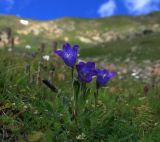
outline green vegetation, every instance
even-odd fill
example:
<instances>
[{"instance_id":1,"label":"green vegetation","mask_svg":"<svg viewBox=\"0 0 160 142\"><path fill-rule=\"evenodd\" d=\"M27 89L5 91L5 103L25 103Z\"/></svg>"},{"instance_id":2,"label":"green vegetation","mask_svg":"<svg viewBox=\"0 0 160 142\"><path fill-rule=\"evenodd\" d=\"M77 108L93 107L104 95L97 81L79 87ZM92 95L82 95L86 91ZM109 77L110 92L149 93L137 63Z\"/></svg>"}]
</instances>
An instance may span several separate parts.
<instances>
[{"instance_id":1,"label":"green vegetation","mask_svg":"<svg viewBox=\"0 0 160 142\"><path fill-rule=\"evenodd\" d=\"M108 86L108 87L101 90L97 109L95 111L93 96L89 96L88 101L86 104L85 110L80 110L77 119L77 125L72 119L72 115L70 112L70 102L68 97L70 96L70 75L68 74L69 70L67 67L59 66L59 68L55 68L55 72L54 83L61 88L64 95L59 97L43 85L37 85L35 79L32 83L28 83L28 76L25 72L24 66L27 64L31 64L31 74L35 72L38 67L39 57L32 59L25 58L20 55L18 56L14 53L8 53L1 51L0 53L1 57L0 68L1 69L0 76L0 108L1 118L0 116L1 133L0 137L10 141L41 141L45 142L54 141L122 141L145 141L143 142L159 141L160 124L159 117L160 119L159 111L160 107L159 98L159 89L157 85L153 87L148 86L149 91L145 94L144 89L145 84L138 81L133 81L129 76L124 80L114 79ZM42 63L47 66L47 67L41 71L42 77L44 79L48 78L50 68L59 63L52 61ZM58 74L61 73L67 75L64 81L58 80ZM63 68L65 68L65 72Z\"/></svg>"},{"instance_id":2,"label":"green vegetation","mask_svg":"<svg viewBox=\"0 0 160 142\"><path fill-rule=\"evenodd\" d=\"M27 26L19 25L18 18L14 17L0 16L0 31L5 31L9 26L12 30L14 36L19 38L18 44L15 44L11 52L8 44L0 48L0 141L5 142L159 142L160 138L160 75L153 72L148 74L153 65L159 64L160 42L160 33L158 27L156 32L151 26L159 23L159 12L141 17L128 17L120 16L107 19L78 19L66 18L53 21L35 21L29 20L31 25ZM99 99L96 110L94 105L95 77L92 83L87 85L91 90L90 96L87 96L86 102L79 103L79 109L76 122L73 118L72 107L72 85L70 70L56 55L54 55L51 48L53 40L58 42L58 47L60 48L66 35L71 43L80 45L80 59L87 60L95 60L98 67L110 65L115 66L110 70L114 70L118 72L117 77L110 81L108 85L100 90L99 95ZM93 43L85 43L76 38L77 35L86 36L86 31L95 31L102 34L108 31L113 31L117 33L119 38L109 41ZM57 38L53 28L50 32L46 29L41 33L36 35L32 32L25 34L20 34L18 30L26 31L33 26L38 24L47 23L49 29L56 24L59 28L63 30L63 34ZM41 82L44 79L50 80L56 87L60 89L60 96L54 93ZM154 30L150 33L144 34L142 28L139 35L135 35L140 28L141 24L149 29ZM68 30L65 25L74 22L75 28L72 32ZM141 70L141 74L136 78L133 74L135 70ZM41 58L45 55L50 55L49 62ZM41 50L41 43L45 43L45 48L43 52ZM30 45L32 49L26 49L25 45ZM126 72L123 71L126 68Z\"/></svg>"},{"instance_id":3,"label":"green vegetation","mask_svg":"<svg viewBox=\"0 0 160 142\"><path fill-rule=\"evenodd\" d=\"M84 57L103 57L104 59L107 58L111 61L112 61L117 58L121 60L119 61L123 61L127 58L131 58L131 60L133 60L137 62L140 62L144 60L148 60L148 59L153 61L158 60L160 59L159 52L160 54L160 33L153 33L155 34L151 34L139 37L136 37L132 39L128 39L113 41L106 43L100 44L86 48L81 49L81 56Z\"/></svg>"}]
</instances>

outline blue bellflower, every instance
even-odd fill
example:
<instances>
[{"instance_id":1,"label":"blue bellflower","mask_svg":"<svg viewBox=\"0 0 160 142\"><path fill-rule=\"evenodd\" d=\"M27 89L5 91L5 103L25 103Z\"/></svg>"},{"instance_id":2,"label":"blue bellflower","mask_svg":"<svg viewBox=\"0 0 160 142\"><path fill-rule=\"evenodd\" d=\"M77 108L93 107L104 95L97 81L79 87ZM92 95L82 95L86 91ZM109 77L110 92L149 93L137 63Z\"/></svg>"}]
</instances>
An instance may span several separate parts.
<instances>
[{"instance_id":1,"label":"blue bellflower","mask_svg":"<svg viewBox=\"0 0 160 142\"><path fill-rule=\"evenodd\" d=\"M85 62L80 62L77 66L76 64L76 68L78 73L78 79L83 82L88 83L92 81L92 78L95 74L96 76L95 63L94 62L90 62L84 63Z\"/></svg>"},{"instance_id":2,"label":"blue bellflower","mask_svg":"<svg viewBox=\"0 0 160 142\"><path fill-rule=\"evenodd\" d=\"M69 43L65 43L63 46L63 50L55 50L54 52L63 60L66 65L73 68L76 63L78 54L78 50L79 46L78 45L74 45L72 48L71 45Z\"/></svg>"},{"instance_id":3,"label":"blue bellflower","mask_svg":"<svg viewBox=\"0 0 160 142\"><path fill-rule=\"evenodd\" d=\"M99 88L107 85L108 81L115 76L116 76L116 72L110 72L106 69L101 69L103 70L98 69L96 70L97 74L96 72L97 79L96 80L97 84L97 88Z\"/></svg>"}]
</instances>

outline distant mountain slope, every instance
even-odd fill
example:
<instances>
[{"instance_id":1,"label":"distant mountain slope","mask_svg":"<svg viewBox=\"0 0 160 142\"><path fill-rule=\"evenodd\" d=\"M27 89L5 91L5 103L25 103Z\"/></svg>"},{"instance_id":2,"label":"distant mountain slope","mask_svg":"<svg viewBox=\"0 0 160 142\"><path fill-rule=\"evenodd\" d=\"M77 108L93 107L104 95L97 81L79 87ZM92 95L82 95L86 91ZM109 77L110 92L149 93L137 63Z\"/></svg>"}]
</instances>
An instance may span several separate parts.
<instances>
[{"instance_id":1,"label":"distant mountain slope","mask_svg":"<svg viewBox=\"0 0 160 142\"><path fill-rule=\"evenodd\" d=\"M128 51L127 54L129 54L132 48L141 46L143 43L143 47L150 46L154 49L156 44L156 50L160 51L159 50L160 46L159 40L160 32L160 12L156 12L148 15L136 17L122 16L117 16L109 18L94 19L74 18L68 18L68 17L55 20L43 21L36 21L28 19L21 19L17 17L13 16L9 16L3 15L0 16L0 37L7 38L5 34L8 30L12 31L12 36L13 34L16 40L15 44L18 47L23 47L28 44L36 48L39 47L40 43L45 43L50 47L52 41L57 41L61 42L68 41L72 43L76 43L82 45L82 51L82 56L86 57L87 56L97 56L106 55L106 53L114 49L116 53L115 46L120 46L119 50L124 51L120 49L123 48L128 47ZM88 48L86 47L92 47L90 50L91 55L87 52ZM95 52L95 49L99 48L102 47L98 52ZM2 43L0 46L4 46ZM151 56L147 56L148 58ZM149 42L146 44L144 43Z\"/></svg>"},{"instance_id":2,"label":"distant mountain slope","mask_svg":"<svg viewBox=\"0 0 160 142\"><path fill-rule=\"evenodd\" d=\"M95 19L90 19L68 18L64 18L56 20L44 21L38 21L28 20L29 24L26 26L20 23L20 19L16 17L12 16L0 16L0 30L5 29L5 27L9 27L13 29L16 34L23 35L33 34L35 35L44 37L50 39L70 40L83 42L88 43L95 43L104 42L117 39L118 38L123 38L123 35L126 35L134 32L138 32L144 30L148 28L153 30L156 31L160 31L160 13L156 12L145 16L135 17L117 16L109 18Z\"/></svg>"}]
</instances>

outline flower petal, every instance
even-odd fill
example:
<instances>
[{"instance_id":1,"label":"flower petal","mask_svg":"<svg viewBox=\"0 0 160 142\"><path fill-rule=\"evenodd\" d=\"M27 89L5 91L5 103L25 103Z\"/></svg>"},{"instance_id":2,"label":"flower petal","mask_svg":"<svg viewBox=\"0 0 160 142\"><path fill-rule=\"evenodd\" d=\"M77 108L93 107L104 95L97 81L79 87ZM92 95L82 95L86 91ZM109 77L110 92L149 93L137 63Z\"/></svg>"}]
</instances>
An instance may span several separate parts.
<instances>
[{"instance_id":1,"label":"flower petal","mask_svg":"<svg viewBox=\"0 0 160 142\"><path fill-rule=\"evenodd\" d=\"M94 69L95 67L95 62L87 62L87 66L91 69Z\"/></svg>"},{"instance_id":2,"label":"flower petal","mask_svg":"<svg viewBox=\"0 0 160 142\"><path fill-rule=\"evenodd\" d=\"M73 55L77 57L78 55L78 50L79 46L78 45L74 45L72 49Z\"/></svg>"},{"instance_id":3,"label":"flower petal","mask_svg":"<svg viewBox=\"0 0 160 142\"><path fill-rule=\"evenodd\" d=\"M55 53L62 58L63 58L63 51L61 50L55 50L54 53Z\"/></svg>"},{"instance_id":4,"label":"flower petal","mask_svg":"<svg viewBox=\"0 0 160 142\"><path fill-rule=\"evenodd\" d=\"M92 76L88 75L86 77L86 82L88 83L92 81Z\"/></svg>"},{"instance_id":5,"label":"flower petal","mask_svg":"<svg viewBox=\"0 0 160 142\"><path fill-rule=\"evenodd\" d=\"M108 76L110 79L118 74L115 72L109 72Z\"/></svg>"},{"instance_id":6,"label":"flower petal","mask_svg":"<svg viewBox=\"0 0 160 142\"><path fill-rule=\"evenodd\" d=\"M74 50L78 50L79 46L80 45L74 45L73 48Z\"/></svg>"},{"instance_id":7,"label":"flower petal","mask_svg":"<svg viewBox=\"0 0 160 142\"><path fill-rule=\"evenodd\" d=\"M76 67L77 71L80 71L83 67L85 64L84 62L79 62L78 66L77 64Z\"/></svg>"},{"instance_id":8,"label":"flower petal","mask_svg":"<svg viewBox=\"0 0 160 142\"><path fill-rule=\"evenodd\" d=\"M96 75L97 71L96 73L95 67L95 63L94 62L90 62L84 63L85 62L80 62L77 66L76 64L76 68L78 73L78 79L80 80L88 83L92 81L92 76Z\"/></svg>"},{"instance_id":9,"label":"flower petal","mask_svg":"<svg viewBox=\"0 0 160 142\"><path fill-rule=\"evenodd\" d=\"M63 46L63 50L66 51L71 50L71 45L69 43L65 43Z\"/></svg>"},{"instance_id":10,"label":"flower petal","mask_svg":"<svg viewBox=\"0 0 160 142\"><path fill-rule=\"evenodd\" d=\"M116 72L110 72L106 69L100 69L102 70L98 69L96 70L97 74L97 83L98 87L105 86L111 78L115 76L116 74Z\"/></svg>"}]
</instances>

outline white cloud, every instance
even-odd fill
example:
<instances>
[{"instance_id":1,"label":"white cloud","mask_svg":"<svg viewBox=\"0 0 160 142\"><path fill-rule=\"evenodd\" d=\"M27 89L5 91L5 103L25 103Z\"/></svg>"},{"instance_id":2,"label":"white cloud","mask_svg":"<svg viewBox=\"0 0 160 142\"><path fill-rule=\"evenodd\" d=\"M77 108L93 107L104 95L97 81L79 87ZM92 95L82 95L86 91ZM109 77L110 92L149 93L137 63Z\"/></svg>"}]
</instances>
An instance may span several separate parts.
<instances>
[{"instance_id":1,"label":"white cloud","mask_svg":"<svg viewBox=\"0 0 160 142\"><path fill-rule=\"evenodd\" d=\"M9 11L13 8L15 1L13 0L0 0L0 4L3 6L4 10L8 12Z\"/></svg>"},{"instance_id":2,"label":"white cloud","mask_svg":"<svg viewBox=\"0 0 160 142\"><path fill-rule=\"evenodd\" d=\"M14 6L15 4L16 6L17 11L23 10L25 8L30 5L30 4L32 0L23 0L19 1L13 0L0 0L0 11L1 9L4 10L6 12L10 12Z\"/></svg>"},{"instance_id":3,"label":"white cloud","mask_svg":"<svg viewBox=\"0 0 160 142\"><path fill-rule=\"evenodd\" d=\"M124 0L125 5L128 10L129 13L135 15L147 14L148 13L156 10L160 10L160 0Z\"/></svg>"},{"instance_id":4,"label":"white cloud","mask_svg":"<svg viewBox=\"0 0 160 142\"><path fill-rule=\"evenodd\" d=\"M102 17L112 16L114 13L116 9L116 4L114 0L110 0L106 2L107 3L102 4L98 10L98 14Z\"/></svg>"}]
</instances>

